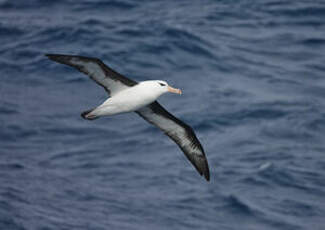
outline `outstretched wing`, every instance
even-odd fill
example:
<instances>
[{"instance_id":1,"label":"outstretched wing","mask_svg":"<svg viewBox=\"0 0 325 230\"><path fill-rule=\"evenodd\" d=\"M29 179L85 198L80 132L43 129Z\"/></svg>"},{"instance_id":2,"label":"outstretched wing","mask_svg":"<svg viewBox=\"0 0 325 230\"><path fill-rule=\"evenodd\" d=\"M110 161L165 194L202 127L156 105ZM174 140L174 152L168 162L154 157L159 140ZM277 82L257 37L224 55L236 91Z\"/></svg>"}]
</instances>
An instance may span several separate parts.
<instances>
[{"instance_id":1,"label":"outstretched wing","mask_svg":"<svg viewBox=\"0 0 325 230\"><path fill-rule=\"evenodd\" d=\"M98 84L104 88L111 97L118 92L122 90L133 86L137 84L137 82L130 79L118 73L107 66L98 58L94 58L79 56L70 55L50 54L45 54L48 58L59 63L65 64L73 67L86 74Z\"/></svg>"},{"instance_id":2,"label":"outstretched wing","mask_svg":"<svg viewBox=\"0 0 325 230\"><path fill-rule=\"evenodd\" d=\"M137 111L136 112L143 118L160 129L175 142L176 142L188 159L202 176L202 173L208 182L210 178L209 168L207 160L203 149L192 128L180 120L175 117L166 110L156 101L151 104Z\"/></svg>"}]
</instances>

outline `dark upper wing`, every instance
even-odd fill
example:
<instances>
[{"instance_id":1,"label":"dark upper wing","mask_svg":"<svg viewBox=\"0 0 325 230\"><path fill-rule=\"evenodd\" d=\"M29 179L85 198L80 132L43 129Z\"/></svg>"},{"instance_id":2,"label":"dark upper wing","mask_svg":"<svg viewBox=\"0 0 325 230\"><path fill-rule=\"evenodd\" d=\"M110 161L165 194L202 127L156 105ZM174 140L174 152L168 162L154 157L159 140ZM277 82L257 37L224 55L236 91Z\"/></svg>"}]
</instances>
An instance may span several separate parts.
<instances>
[{"instance_id":1,"label":"dark upper wing","mask_svg":"<svg viewBox=\"0 0 325 230\"><path fill-rule=\"evenodd\" d=\"M104 64L100 59L80 56L68 55L50 54L46 54L47 57L52 60L57 62L71 66L86 74L97 83L103 87L108 93L108 94L112 96L121 90L128 88L137 84L137 82L127 78L120 74L116 72Z\"/></svg>"},{"instance_id":2,"label":"dark upper wing","mask_svg":"<svg viewBox=\"0 0 325 230\"><path fill-rule=\"evenodd\" d=\"M159 103L155 101L151 104L137 111L136 111L140 116L146 120L159 128L174 141L175 141L190 161L201 175L203 174L208 182L210 178L208 163L203 149L194 132L192 128L186 124L175 117L162 107Z\"/></svg>"}]
</instances>

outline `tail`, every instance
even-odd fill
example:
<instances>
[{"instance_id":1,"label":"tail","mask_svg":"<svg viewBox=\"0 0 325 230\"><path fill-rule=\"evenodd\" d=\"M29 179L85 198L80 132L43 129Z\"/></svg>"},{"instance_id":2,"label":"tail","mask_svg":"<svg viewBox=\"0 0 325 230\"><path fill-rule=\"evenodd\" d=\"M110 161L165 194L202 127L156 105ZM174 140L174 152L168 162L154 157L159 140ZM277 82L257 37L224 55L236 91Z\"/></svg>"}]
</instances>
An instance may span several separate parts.
<instances>
[{"instance_id":1,"label":"tail","mask_svg":"<svg viewBox=\"0 0 325 230\"><path fill-rule=\"evenodd\" d=\"M99 116L97 116L90 113L95 109L91 109L86 111L85 111L81 113L81 116L85 119L89 120L93 120L99 118Z\"/></svg>"}]
</instances>

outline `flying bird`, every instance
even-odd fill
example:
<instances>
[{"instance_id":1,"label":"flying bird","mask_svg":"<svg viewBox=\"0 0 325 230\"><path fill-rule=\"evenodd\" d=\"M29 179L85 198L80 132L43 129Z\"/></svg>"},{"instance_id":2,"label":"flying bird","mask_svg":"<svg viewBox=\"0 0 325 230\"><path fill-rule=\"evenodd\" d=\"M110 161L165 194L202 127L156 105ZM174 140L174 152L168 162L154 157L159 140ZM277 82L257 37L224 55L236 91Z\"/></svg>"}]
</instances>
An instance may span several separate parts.
<instances>
[{"instance_id":1,"label":"flying bird","mask_svg":"<svg viewBox=\"0 0 325 230\"><path fill-rule=\"evenodd\" d=\"M49 59L75 68L87 75L98 84L103 87L110 97L103 103L97 107L86 111L81 114L84 119L91 120L104 116L130 112L135 112L148 122L156 126L160 129L176 143L184 153L188 159L194 166L200 175L204 175L205 179L209 182L210 178L208 163L203 149L192 128L171 114L156 101L162 94L169 92L178 94L182 93L180 89L176 89L168 85L167 82L159 80L153 80L137 82L126 77L118 73L107 66L99 59L95 58L81 56L52 54L45 54Z\"/></svg>"}]
</instances>

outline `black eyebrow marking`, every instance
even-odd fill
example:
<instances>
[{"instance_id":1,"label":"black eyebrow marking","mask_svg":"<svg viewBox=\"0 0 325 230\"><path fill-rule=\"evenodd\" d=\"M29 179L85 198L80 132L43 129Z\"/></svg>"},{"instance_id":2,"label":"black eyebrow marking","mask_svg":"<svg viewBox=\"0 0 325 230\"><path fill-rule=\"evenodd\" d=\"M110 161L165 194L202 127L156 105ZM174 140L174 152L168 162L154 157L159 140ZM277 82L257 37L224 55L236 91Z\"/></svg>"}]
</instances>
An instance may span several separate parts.
<instances>
[{"instance_id":1,"label":"black eyebrow marking","mask_svg":"<svg viewBox=\"0 0 325 230\"><path fill-rule=\"evenodd\" d=\"M166 85L162 83L158 83L162 86L166 86Z\"/></svg>"}]
</instances>

